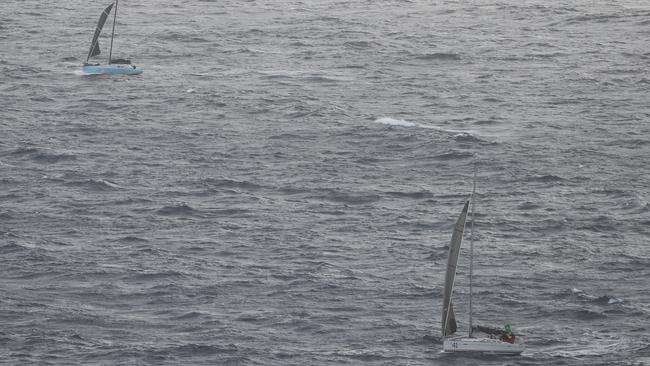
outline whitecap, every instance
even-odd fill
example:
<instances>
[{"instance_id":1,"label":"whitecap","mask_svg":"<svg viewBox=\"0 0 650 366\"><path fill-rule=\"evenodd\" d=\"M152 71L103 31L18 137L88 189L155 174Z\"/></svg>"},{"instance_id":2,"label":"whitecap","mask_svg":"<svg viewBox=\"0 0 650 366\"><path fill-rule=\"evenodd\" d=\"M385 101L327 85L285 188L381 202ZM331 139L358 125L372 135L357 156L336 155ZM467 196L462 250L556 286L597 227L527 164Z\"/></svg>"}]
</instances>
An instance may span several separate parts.
<instances>
[{"instance_id":1,"label":"whitecap","mask_svg":"<svg viewBox=\"0 0 650 366\"><path fill-rule=\"evenodd\" d=\"M611 296L608 300L608 304L614 304L623 303L623 300L618 298L612 297Z\"/></svg>"},{"instance_id":2,"label":"whitecap","mask_svg":"<svg viewBox=\"0 0 650 366\"><path fill-rule=\"evenodd\" d=\"M9 164L2 161L0 161L0 166L15 167L17 166L10 164Z\"/></svg>"},{"instance_id":3,"label":"whitecap","mask_svg":"<svg viewBox=\"0 0 650 366\"><path fill-rule=\"evenodd\" d=\"M98 184L102 184L112 188L122 188L122 187L115 183L104 179L100 179L96 181Z\"/></svg>"},{"instance_id":4,"label":"whitecap","mask_svg":"<svg viewBox=\"0 0 650 366\"><path fill-rule=\"evenodd\" d=\"M464 131L444 128L442 127L411 122L406 120L390 118L391 117L382 117L375 120L374 122L388 125L392 126L407 127L414 127L435 130L443 133L452 135L453 138L458 141L481 141L481 140L474 131Z\"/></svg>"},{"instance_id":5,"label":"whitecap","mask_svg":"<svg viewBox=\"0 0 650 366\"><path fill-rule=\"evenodd\" d=\"M419 125L415 123L404 120L400 120L387 117L383 117L378 119L377 120L376 118L375 123L379 123L393 126L410 127L418 127Z\"/></svg>"}]
</instances>

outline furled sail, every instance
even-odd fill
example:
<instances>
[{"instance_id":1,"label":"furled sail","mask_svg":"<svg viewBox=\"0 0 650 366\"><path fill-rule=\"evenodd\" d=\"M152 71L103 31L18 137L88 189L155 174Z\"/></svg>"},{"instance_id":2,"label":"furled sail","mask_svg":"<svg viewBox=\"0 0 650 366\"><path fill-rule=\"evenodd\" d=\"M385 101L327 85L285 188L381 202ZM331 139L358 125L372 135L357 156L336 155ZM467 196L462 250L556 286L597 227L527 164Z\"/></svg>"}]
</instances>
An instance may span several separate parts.
<instances>
[{"instance_id":1,"label":"furled sail","mask_svg":"<svg viewBox=\"0 0 650 366\"><path fill-rule=\"evenodd\" d=\"M113 7L113 2L101 13L98 24L95 31L86 62L92 57L100 54L99 41L99 37L101 33L103 27Z\"/></svg>"},{"instance_id":2,"label":"furled sail","mask_svg":"<svg viewBox=\"0 0 650 366\"><path fill-rule=\"evenodd\" d=\"M442 333L443 337L452 334L456 331L457 327L455 316L451 300L459 255L469 205L469 201L467 201L455 225L449 250L443 298L442 325Z\"/></svg>"}]
</instances>

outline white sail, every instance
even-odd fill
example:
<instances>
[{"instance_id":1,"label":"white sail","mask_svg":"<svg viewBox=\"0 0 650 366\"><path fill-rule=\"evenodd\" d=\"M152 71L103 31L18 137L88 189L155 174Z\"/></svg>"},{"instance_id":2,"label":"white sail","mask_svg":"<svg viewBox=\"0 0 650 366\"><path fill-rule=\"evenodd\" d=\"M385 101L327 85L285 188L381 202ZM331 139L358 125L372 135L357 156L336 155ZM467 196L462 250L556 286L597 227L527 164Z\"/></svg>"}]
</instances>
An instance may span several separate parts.
<instances>
[{"instance_id":1,"label":"white sail","mask_svg":"<svg viewBox=\"0 0 650 366\"><path fill-rule=\"evenodd\" d=\"M445 280L445 284L443 296L442 327L442 337L455 333L457 327L451 299L452 297L453 289L460 249L468 211L469 201L467 201L455 225L450 246Z\"/></svg>"}]
</instances>

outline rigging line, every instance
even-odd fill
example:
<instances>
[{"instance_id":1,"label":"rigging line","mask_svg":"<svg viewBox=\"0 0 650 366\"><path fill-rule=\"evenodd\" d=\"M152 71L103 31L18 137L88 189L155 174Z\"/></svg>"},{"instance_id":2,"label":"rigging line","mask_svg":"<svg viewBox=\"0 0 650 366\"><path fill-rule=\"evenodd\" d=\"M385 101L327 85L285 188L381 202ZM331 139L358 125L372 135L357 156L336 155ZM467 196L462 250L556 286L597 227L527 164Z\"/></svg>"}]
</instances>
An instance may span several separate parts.
<instances>
[{"instance_id":1,"label":"rigging line","mask_svg":"<svg viewBox=\"0 0 650 366\"><path fill-rule=\"evenodd\" d=\"M469 280L469 337L471 338L473 334L472 317L472 292L473 262L473 256L474 234L474 226L475 218L474 214L475 206L476 198L475 200L476 188L476 176L477 172L476 163L474 165L474 171L473 186L471 198L472 211L471 212L471 221L472 223L470 229L470 257Z\"/></svg>"}]
</instances>

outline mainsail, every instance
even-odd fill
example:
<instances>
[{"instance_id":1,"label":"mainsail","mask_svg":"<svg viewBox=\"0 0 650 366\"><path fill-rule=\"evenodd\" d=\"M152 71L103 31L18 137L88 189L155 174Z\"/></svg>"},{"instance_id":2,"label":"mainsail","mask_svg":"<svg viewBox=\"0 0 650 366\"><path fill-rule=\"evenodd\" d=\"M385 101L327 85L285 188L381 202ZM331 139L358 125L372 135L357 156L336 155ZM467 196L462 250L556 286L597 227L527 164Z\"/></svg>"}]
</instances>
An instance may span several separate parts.
<instances>
[{"instance_id":1,"label":"mainsail","mask_svg":"<svg viewBox=\"0 0 650 366\"><path fill-rule=\"evenodd\" d=\"M459 254L469 205L469 201L467 201L455 225L450 246L449 251L443 298L442 325L442 333L443 337L452 334L457 330L457 326L452 304L451 299Z\"/></svg>"},{"instance_id":2,"label":"mainsail","mask_svg":"<svg viewBox=\"0 0 650 366\"><path fill-rule=\"evenodd\" d=\"M112 3L101 13L98 24L95 31L86 62L92 57L99 55L101 52L99 46L99 42L98 40L101 33L103 27L112 9L114 4Z\"/></svg>"}]
</instances>

